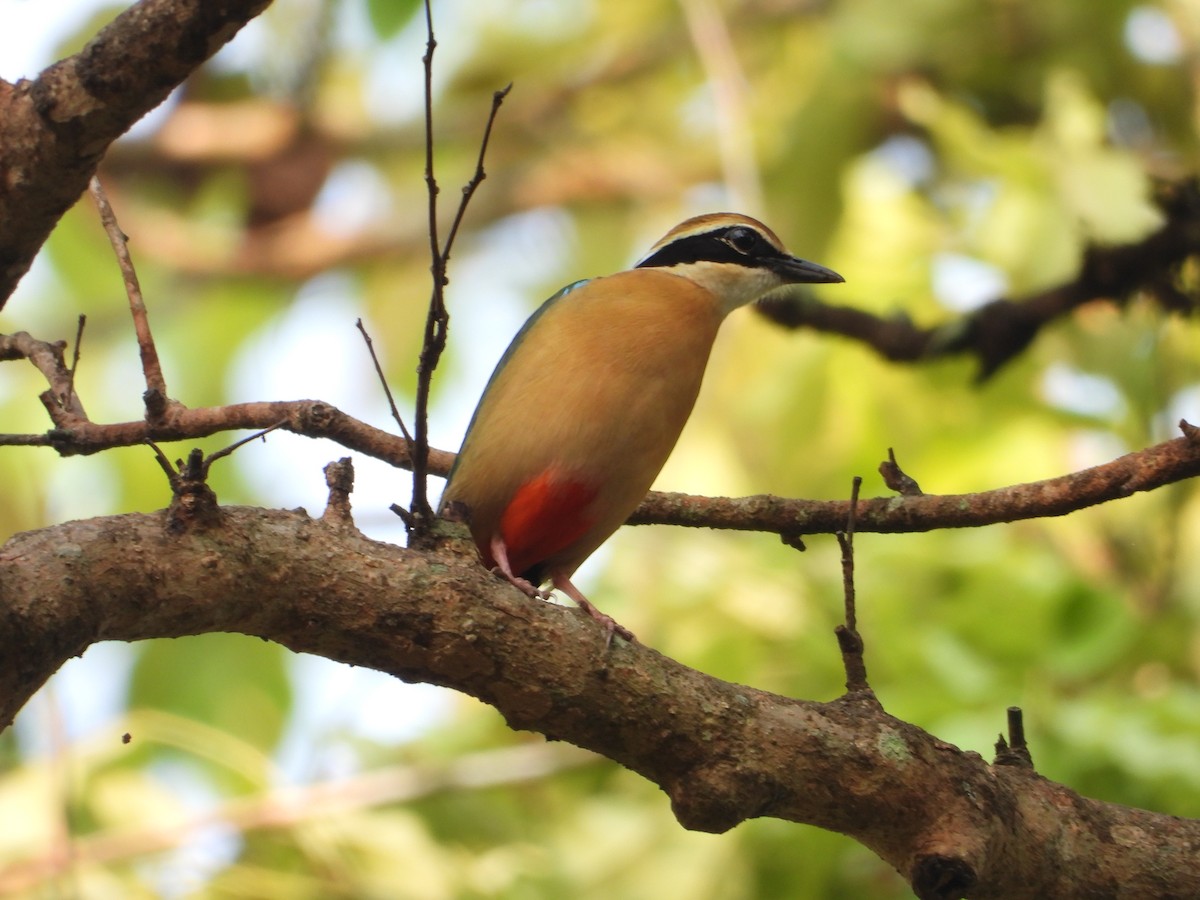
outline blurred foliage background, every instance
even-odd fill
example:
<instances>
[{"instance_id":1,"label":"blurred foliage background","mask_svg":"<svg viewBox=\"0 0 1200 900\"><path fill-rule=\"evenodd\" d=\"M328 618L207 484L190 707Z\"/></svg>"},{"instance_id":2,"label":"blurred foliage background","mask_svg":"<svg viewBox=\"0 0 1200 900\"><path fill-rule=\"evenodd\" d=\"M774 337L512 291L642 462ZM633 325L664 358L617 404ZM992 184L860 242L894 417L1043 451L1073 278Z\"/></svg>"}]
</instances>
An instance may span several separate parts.
<instances>
[{"instance_id":1,"label":"blurred foliage background","mask_svg":"<svg viewBox=\"0 0 1200 900\"><path fill-rule=\"evenodd\" d=\"M434 444L454 450L492 366L525 316L563 282L624 268L673 224L691 214L729 208L763 217L796 252L846 275L823 299L929 323L1072 278L1085 245L1137 240L1156 225L1151 182L1195 173L1200 10L1198 0L637 0L436 0L436 133L445 222L472 167L492 92L513 81L450 274L451 344L435 386ZM752 821L721 837L683 832L657 789L611 764L506 728L497 713L466 698L305 657L238 635L98 646L64 668L0 739L0 892L36 897L741 898L910 897L899 876L849 839L778 821ZM421 105L423 25L413 0L281 0L111 152L101 171L138 264L172 395L189 405L316 396L385 428L390 424L354 321L362 316L408 404L428 289ZM873 685L890 712L988 757L1009 705L1025 709L1033 756L1041 772L1090 796L1194 818L1200 804L1200 493L1187 483L1062 518L961 532L858 538L859 612ZM857 473L867 495L887 493L875 470L890 445L927 492L968 492L1065 473L1172 436L1180 416L1200 421L1200 328L1137 298L1123 310L1098 302L1043 332L1025 354L981 386L967 361L896 367L849 341L783 331L745 310L726 323L697 412L658 486L698 493L845 497ZM817 537L801 555L769 536L630 527L581 573L591 597L652 647L719 677L806 699L837 697L843 678L833 632L842 604L836 542ZM79 312L88 314L78 389L94 420L140 417L140 371L117 268L88 201L67 215L0 318L0 330L71 339ZM47 451L9 448L0 453L0 536L72 518L163 507L170 491L147 449L60 460ZM213 480L222 501L322 508L322 466L342 449L276 433L218 465ZM5 0L8 39L47 48L37 67L78 48L122 6ZM385 506L407 500L407 475L360 459L356 514L368 534L403 540ZM0 368L0 431L46 429L32 367Z\"/></svg>"}]
</instances>

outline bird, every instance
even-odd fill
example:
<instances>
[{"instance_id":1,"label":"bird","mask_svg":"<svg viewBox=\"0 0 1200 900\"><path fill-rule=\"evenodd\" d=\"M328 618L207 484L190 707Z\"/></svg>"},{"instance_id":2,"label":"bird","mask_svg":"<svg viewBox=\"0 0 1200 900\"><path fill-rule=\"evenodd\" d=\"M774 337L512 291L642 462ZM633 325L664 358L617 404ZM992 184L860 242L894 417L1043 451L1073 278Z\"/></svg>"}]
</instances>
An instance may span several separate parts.
<instances>
[{"instance_id":1,"label":"bird","mask_svg":"<svg viewBox=\"0 0 1200 900\"><path fill-rule=\"evenodd\" d=\"M729 313L785 285L844 282L841 274L789 254L771 228L748 216L725 212L695 216L673 227L629 270L569 284L543 303L524 324L499 361L477 405L439 503L439 516L467 523L483 565L533 598L550 599L545 583L561 591L606 629L606 648L615 634L633 642L633 634L594 606L570 580L575 570L635 511L668 458L692 410L720 324Z\"/></svg>"}]
</instances>

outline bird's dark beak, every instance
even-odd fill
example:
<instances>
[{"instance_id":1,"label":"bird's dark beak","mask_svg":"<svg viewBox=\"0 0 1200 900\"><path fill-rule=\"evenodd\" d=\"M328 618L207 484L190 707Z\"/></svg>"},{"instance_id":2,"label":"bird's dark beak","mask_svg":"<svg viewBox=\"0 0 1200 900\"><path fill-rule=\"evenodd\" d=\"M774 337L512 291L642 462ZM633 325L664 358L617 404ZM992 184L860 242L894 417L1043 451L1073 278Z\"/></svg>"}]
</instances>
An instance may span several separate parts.
<instances>
[{"instance_id":1,"label":"bird's dark beak","mask_svg":"<svg viewBox=\"0 0 1200 900\"><path fill-rule=\"evenodd\" d=\"M796 284L807 283L842 283L845 279L835 271L815 263L795 257L784 256L772 261L771 268L787 282Z\"/></svg>"}]
</instances>

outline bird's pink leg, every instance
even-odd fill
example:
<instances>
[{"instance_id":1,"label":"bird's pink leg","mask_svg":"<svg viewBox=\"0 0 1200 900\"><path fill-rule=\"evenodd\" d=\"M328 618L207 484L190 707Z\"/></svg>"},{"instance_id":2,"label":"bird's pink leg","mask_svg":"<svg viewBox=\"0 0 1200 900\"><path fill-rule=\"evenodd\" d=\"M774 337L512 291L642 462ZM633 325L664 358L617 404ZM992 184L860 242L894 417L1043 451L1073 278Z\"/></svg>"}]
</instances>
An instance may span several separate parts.
<instances>
[{"instance_id":1,"label":"bird's pink leg","mask_svg":"<svg viewBox=\"0 0 1200 900\"><path fill-rule=\"evenodd\" d=\"M550 598L550 593L541 589L525 579L518 576L513 572L508 556L507 548L502 537L495 534L491 539L489 546L492 557L497 564L491 571L502 577L511 584L518 588L529 597L546 600Z\"/></svg>"},{"instance_id":2,"label":"bird's pink leg","mask_svg":"<svg viewBox=\"0 0 1200 900\"><path fill-rule=\"evenodd\" d=\"M610 645L614 633L631 643L636 640L633 634L626 628L618 623L610 616L602 612L596 607L573 585L568 576L560 572L551 572L552 584L572 599L585 613L605 627L607 633L606 638L606 648Z\"/></svg>"},{"instance_id":3,"label":"bird's pink leg","mask_svg":"<svg viewBox=\"0 0 1200 900\"><path fill-rule=\"evenodd\" d=\"M560 572L553 572L552 579L554 586L565 593L589 616L604 626L606 633L605 647L610 646L613 635L617 634L627 641L632 642L636 640L632 632L598 609L573 585L568 576ZM496 564L492 571L531 597L546 600L550 599L550 593L539 588L527 580L513 573L505 543L501 536L495 534L489 544L491 555Z\"/></svg>"}]
</instances>

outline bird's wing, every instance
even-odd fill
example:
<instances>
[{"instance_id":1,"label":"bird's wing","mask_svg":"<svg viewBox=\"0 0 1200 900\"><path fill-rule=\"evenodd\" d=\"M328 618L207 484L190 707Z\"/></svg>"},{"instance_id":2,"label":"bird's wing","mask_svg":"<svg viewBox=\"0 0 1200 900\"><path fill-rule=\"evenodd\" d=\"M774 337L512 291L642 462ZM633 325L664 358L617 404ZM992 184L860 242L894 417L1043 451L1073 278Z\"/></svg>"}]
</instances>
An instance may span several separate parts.
<instances>
[{"instance_id":1,"label":"bird's wing","mask_svg":"<svg viewBox=\"0 0 1200 900\"><path fill-rule=\"evenodd\" d=\"M490 389L496 382L497 378L527 334L546 311L572 292L588 283L593 279L581 279L565 286L544 301L539 307L526 321L510 343L494 369L477 404L467 428L460 450L447 477L447 485L453 480L462 451L470 437L477 418Z\"/></svg>"}]
</instances>

